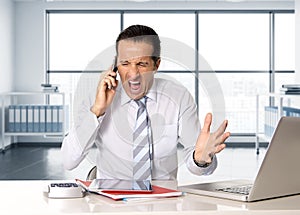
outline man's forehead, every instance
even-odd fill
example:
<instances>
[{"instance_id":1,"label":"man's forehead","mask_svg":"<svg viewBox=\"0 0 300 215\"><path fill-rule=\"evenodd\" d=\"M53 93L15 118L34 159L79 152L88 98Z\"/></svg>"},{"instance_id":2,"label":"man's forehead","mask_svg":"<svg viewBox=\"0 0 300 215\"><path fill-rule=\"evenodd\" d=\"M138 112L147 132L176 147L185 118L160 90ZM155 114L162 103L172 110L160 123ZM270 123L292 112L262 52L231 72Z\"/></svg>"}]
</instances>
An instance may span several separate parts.
<instances>
[{"instance_id":1,"label":"man's forehead","mask_svg":"<svg viewBox=\"0 0 300 215\"><path fill-rule=\"evenodd\" d=\"M127 40L123 40L125 41L120 41L118 45L118 55L120 60L127 60L132 59L143 58L147 57L152 56L153 52L153 48L151 44L144 42L138 42Z\"/></svg>"},{"instance_id":2,"label":"man's forehead","mask_svg":"<svg viewBox=\"0 0 300 215\"><path fill-rule=\"evenodd\" d=\"M137 57L127 58L121 58L120 56L119 61L122 62L134 62L132 63L137 62L150 61L152 59L151 56L135 56Z\"/></svg>"}]
</instances>

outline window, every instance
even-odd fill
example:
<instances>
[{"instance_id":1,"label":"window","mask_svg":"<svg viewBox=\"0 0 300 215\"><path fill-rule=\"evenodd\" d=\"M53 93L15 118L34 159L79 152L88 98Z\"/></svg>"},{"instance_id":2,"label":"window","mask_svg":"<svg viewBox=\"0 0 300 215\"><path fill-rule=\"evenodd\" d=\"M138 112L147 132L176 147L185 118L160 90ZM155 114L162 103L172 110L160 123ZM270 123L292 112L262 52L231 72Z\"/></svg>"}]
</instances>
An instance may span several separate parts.
<instances>
[{"instance_id":1,"label":"window","mask_svg":"<svg viewBox=\"0 0 300 215\"><path fill-rule=\"evenodd\" d=\"M85 92L80 95L81 99L99 76L99 71L106 70L111 64L115 55L114 44L121 27L125 28L133 24L141 24L148 25L154 28L162 39L162 62L159 73L183 84L195 98L199 109L199 116L202 123L205 113L213 110L223 112L225 117L230 121L228 129L235 134L255 134L256 94L268 92L273 83L270 79L270 69L275 67L275 83L274 87L277 91L283 83L292 83L294 76L294 14L290 11L264 11L224 11L154 11L96 11L90 12L48 11L48 32L47 50L48 54L47 71L49 83L60 84L60 91L74 94L76 90ZM216 100L209 91L213 88L215 83L223 98L221 106L217 103L219 109L214 110ZM274 50L275 55L274 65L270 65L271 51ZM196 60L195 54L198 47L200 57ZM274 44L270 43L272 33L275 39ZM270 26L274 20L274 31ZM198 78L196 68L199 69Z\"/></svg>"},{"instance_id":2,"label":"window","mask_svg":"<svg viewBox=\"0 0 300 215\"><path fill-rule=\"evenodd\" d=\"M49 82L53 84L58 84L60 91L66 93L66 103L76 112L76 106L70 103L76 102L88 94L93 86L92 80L94 84L95 77L99 77L99 72L107 69L113 62L115 53L114 48L115 38L110 35L117 35L120 31L120 14L108 13L61 13L59 11L48 13L48 49L49 57L48 62ZM70 126L72 123L72 117L70 117ZM94 73L91 76L90 72Z\"/></svg>"},{"instance_id":3,"label":"window","mask_svg":"<svg viewBox=\"0 0 300 215\"><path fill-rule=\"evenodd\" d=\"M203 57L207 60L214 70L227 70L231 71L242 70L268 70L269 62L269 18L268 14L199 14L199 50Z\"/></svg>"},{"instance_id":4,"label":"window","mask_svg":"<svg viewBox=\"0 0 300 215\"><path fill-rule=\"evenodd\" d=\"M120 18L118 14L84 13L49 13L49 20L49 70L70 71L84 71L92 60L102 51L114 45L115 38L110 35L118 35L120 28ZM100 65L100 70L106 69L105 65Z\"/></svg>"},{"instance_id":5,"label":"window","mask_svg":"<svg viewBox=\"0 0 300 215\"><path fill-rule=\"evenodd\" d=\"M217 73L218 81L219 79L225 99L225 103L226 117L229 121L228 126L228 130L235 133L240 133L244 134L255 133L256 125L256 94L266 94L268 91L268 83L269 73Z\"/></svg>"},{"instance_id":6,"label":"window","mask_svg":"<svg viewBox=\"0 0 300 215\"><path fill-rule=\"evenodd\" d=\"M210 66L217 74L217 80L211 80L211 83L219 81L225 100L225 116L229 121L228 129L234 133L255 133L255 116L256 112L255 105L255 97L257 93L266 93L268 89L268 74L262 74L252 73L252 71L259 71L264 72L268 71L269 65L269 14L254 14L248 13L244 14L236 13L229 13L221 14L199 14L199 52L207 61ZM208 109L207 102L202 104L204 109ZM199 94L205 96L203 92L199 92ZM212 98L206 98L211 100Z\"/></svg>"},{"instance_id":7,"label":"window","mask_svg":"<svg viewBox=\"0 0 300 215\"><path fill-rule=\"evenodd\" d=\"M295 59L294 55L295 51L295 18L293 14L275 14L275 33L274 37L275 43L275 63L274 67L276 72L283 72L285 73L276 74L275 79L275 92L279 92L280 89L283 84L290 84L294 83L295 79L294 78L294 74L290 72L295 70Z\"/></svg>"},{"instance_id":8,"label":"window","mask_svg":"<svg viewBox=\"0 0 300 215\"><path fill-rule=\"evenodd\" d=\"M160 67L160 71L168 70L169 71L180 70L178 71L189 70L194 70L195 60L194 54L195 46L195 19L194 14L174 13L148 13L144 14L138 13L124 13L124 28L134 24L140 24L149 26L153 28L157 32L161 39L162 43L162 63ZM189 55L188 56L185 50L190 50Z\"/></svg>"},{"instance_id":9,"label":"window","mask_svg":"<svg viewBox=\"0 0 300 215\"><path fill-rule=\"evenodd\" d=\"M159 34L161 41L161 55L162 61L159 70L161 72L172 71L164 75L165 78L174 79L186 87L193 96L195 95L195 87L193 71L195 67L195 19L194 14L172 13L148 13L144 14L138 13L124 13L124 29L131 25L138 24L146 25L151 27ZM174 71L179 71L176 73L172 72Z\"/></svg>"}]
</instances>

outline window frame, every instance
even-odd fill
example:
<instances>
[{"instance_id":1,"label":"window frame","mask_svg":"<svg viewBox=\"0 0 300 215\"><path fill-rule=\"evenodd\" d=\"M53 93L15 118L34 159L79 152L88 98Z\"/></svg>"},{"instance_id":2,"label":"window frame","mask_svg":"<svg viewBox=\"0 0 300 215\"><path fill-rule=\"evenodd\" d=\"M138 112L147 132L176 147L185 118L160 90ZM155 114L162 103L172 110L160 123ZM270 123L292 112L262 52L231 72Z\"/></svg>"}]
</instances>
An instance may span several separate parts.
<instances>
[{"instance_id":1,"label":"window frame","mask_svg":"<svg viewBox=\"0 0 300 215\"><path fill-rule=\"evenodd\" d=\"M120 31L124 30L124 15L132 13L141 13L180 14L184 14L186 13L195 15L195 70L192 71L182 70L171 71L167 70L159 71L166 74L171 73L194 73L195 79L195 93L194 97L198 108L199 104L199 82L198 78L200 73L206 73L211 71L199 71L199 60L198 62L199 54L199 29L198 25L199 19L199 14L206 13L214 14L219 13L223 14L226 13L244 14L245 13L255 14L260 13L269 14L269 70L214 70L215 73L248 73L246 74L253 73L269 73L269 92L273 94L275 87L275 73L295 74L295 70L275 70L275 63L274 54L275 48L274 37L275 31L274 26L275 18L276 14L284 13L285 14L293 14L296 12L293 10L284 10L280 9L264 10L198 10L162 10L158 9L152 10L70 10L53 9L49 10L46 10L46 45L45 50L46 62L45 83L50 84L50 75L57 73L81 73L86 72L95 73L99 71L64 70L49 70L49 14L54 13L115 13L113 14L119 13L120 17ZM232 136L253 136L255 133L232 133ZM270 99L270 103L272 102Z\"/></svg>"}]
</instances>

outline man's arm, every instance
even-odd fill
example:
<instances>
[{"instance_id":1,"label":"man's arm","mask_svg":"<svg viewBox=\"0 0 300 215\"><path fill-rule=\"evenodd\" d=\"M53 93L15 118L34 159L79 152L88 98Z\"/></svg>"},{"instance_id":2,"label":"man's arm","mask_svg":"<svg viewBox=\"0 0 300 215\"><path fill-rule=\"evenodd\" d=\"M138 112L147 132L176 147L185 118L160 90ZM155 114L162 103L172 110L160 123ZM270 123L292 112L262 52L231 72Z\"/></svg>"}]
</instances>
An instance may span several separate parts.
<instances>
[{"instance_id":1,"label":"man's arm","mask_svg":"<svg viewBox=\"0 0 300 215\"><path fill-rule=\"evenodd\" d=\"M214 172L217 166L217 158L215 154L223 150L225 147L224 141L230 136L229 132L225 133L224 134L227 124L225 120L218 130L214 133L210 135L210 127L212 119L211 113L206 116L203 128L201 130L199 119L198 120L197 108L191 95L187 91L181 100L181 113L179 123L179 142L184 145L185 159L186 165L190 172L197 175L208 175Z\"/></svg>"},{"instance_id":2,"label":"man's arm","mask_svg":"<svg viewBox=\"0 0 300 215\"><path fill-rule=\"evenodd\" d=\"M61 149L63 156L64 164L65 168L71 170L78 166L79 164L85 157L95 142L97 134L98 129L105 115L105 112L112 102L116 92L116 87L118 86L118 82L115 78L117 74L110 67L110 69L101 74L101 76L97 86L96 94L95 96L91 96L81 104L75 120L74 127L70 131L68 135L64 138Z\"/></svg>"},{"instance_id":3,"label":"man's arm","mask_svg":"<svg viewBox=\"0 0 300 215\"><path fill-rule=\"evenodd\" d=\"M195 148L195 144L197 141L198 136L201 130L200 122L198 116L197 111L197 107L193 98L187 90L182 96L180 100L180 105L179 128L179 138L178 140L184 147L183 151L186 165L190 172L196 175L207 175L212 173L215 169L217 165L217 159L214 159L213 164L206 168L201 168L197 166L193 159L193 155Z\"/></svg>"},{"instance_id":4,"label":"man's arm","mask_svg":"<svg viewBox=\"0 0 300 215\"><path fill-rule=\"evenodd\" d=\"M82 103L76 119L75 120L74 125L71 129L66 137L64 138L61 149L63 155L63 159L64 167L69 170L76 168L85 157L94 144L99 126L103 117L97 118L95 114L90 111L91 103L90 98Z\"/></svg>"}]
</instances>

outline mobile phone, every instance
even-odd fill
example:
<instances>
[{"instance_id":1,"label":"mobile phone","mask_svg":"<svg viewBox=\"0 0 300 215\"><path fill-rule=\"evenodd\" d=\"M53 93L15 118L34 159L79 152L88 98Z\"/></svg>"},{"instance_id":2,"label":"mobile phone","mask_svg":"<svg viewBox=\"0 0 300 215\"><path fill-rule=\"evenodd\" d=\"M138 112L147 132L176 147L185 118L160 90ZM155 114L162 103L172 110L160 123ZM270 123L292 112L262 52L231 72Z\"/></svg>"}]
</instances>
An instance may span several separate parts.
<instances>
[{"instance_id":1,"label":"mobile phone","mask_svg":"<svg viewBox=\"0 0 300 215\"><path fill-rule=\"evenodd\" d=\"M89 188L90 191L105 190L109 190L128 191L137 191L150 192L152 191L152 187L150 181L151 180L143 180L139 181L133 180L111 179L94 179L90 185ZM135 185L138 184L138 186Z\"/></svg>"},{"instance_id":2,"label":"mobile phone","mask_svg":"<svg viewBox=\"0 0 300 215\"><path fill-rule=\"evenodd\" d=\"M117 64L117 57L115 57L113 65L113 71L117 73L118 69Z\"/></svg>"}]
</instances>

